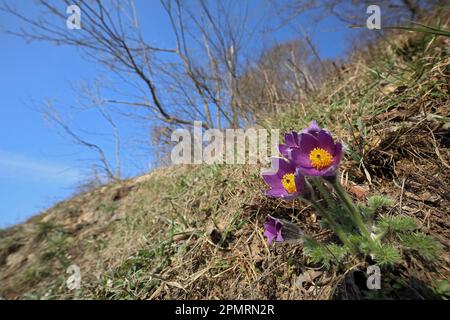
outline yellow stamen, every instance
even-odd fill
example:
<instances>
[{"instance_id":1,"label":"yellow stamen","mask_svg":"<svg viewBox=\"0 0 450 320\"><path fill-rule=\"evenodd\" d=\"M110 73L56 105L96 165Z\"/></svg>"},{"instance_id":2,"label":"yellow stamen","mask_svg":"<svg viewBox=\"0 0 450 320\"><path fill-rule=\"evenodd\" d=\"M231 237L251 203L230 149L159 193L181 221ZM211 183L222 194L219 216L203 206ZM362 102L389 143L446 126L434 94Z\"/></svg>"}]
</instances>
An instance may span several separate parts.
<instances>
[{"instance_id":1,"label":"yellow stamen","mask_svg":"<svg viewBox=\"0 0 450 320\"><path fill-rule=\"evenodd\" d=\"M320 170L328 167L332 164L333 160L333 156L327 151L321 148L314 148L310 153L310 160L312 165L315 169Z\"/></svg>"},{"instance_id":2,"label":"yellow stamen","mask_svg":"<svg viewBox=\"0 0 450 320\"><path fill-rule=\"evenodd\" d=\"M288 173L284 175L282 179L282 184L285 190L289 193L294 193L297 191L296 188L294 174L292 173Z\"/></svg>"}]
</instances>

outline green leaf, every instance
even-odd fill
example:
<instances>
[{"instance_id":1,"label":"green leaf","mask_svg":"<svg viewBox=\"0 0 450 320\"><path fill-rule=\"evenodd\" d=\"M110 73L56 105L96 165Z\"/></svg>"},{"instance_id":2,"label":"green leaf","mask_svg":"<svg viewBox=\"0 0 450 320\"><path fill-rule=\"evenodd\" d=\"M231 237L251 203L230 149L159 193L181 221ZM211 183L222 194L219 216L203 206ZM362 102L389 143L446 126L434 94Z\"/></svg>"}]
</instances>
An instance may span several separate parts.
<instances>
[{"instance_id":1,"label":"green leaf","mask_svg":"<svg viewBox=\"0 0 450 320\"><path fill-rule=\"evenodd\" d=\"M375 210L383 206L386 206L392 204L393 200L384 196L378 195L374 196L372 196L368 198L368 206L374 210Z\"/></svg>"},{"instance_id":2,"label":"green leaf","mask_svg":"<svg viewBox=\"0 0 450 320\"><path fill-rule=\"evenodd\" d=\"M323 264L327 269L333 261L338 263L342 261L348 253L346 247L340 246L335 244L331 244L327 245L318 243L318 242L311 238L306 238L304 242L304 246L303 251L304 255L310 258L313 263Z\"/></svg>"},{"instance_id":3,"label":"green leaf","mask_svg":"<svg viewBox=\"0 0 450 320\"><path fill-rule=\"evenodd\" d=\"M370 249L370 244L367 240L366 238L361 235L357 234L350 234L349 237L350 242L354 244L357 248L358 246L359 251L364 254L369 254L371 250Z\"/></svg>"},{"instance_id":4,"label":"green leaf","mask_svg":"<svg viewBox=\"0 0 450 320\"><path fill-rule=\"evenodd\" d=\"M396 216L386 216L381 218L378 222L377 227L383 231L389 231L399 233L411 231L416 230L418 227L417 221L413 218L407 216L401 215Z\"/></svg>"},{"instance_id":5,"label":"green leaf","mask_svg":"<svg viewBox=\"0 0 450 320\"><path fill-rule=\"evenodd\" d=\"M357 206L359 210L359 211L362 215L365 222L368 222L373 220L374 214L376 210L368 206L362 205L363 204L358 204Z\"/></svg>"},{"instance_id":6,"label":"green leaf","mask_svg":"<svg viewBox=\"0 0 450 320\"><path fill-rule=\"evenodd\" d=\"M418 32L442 36L450 37L450 32L446 30L424 25L418 24L417 23L418 27L404 27L400 26L388 27L384 27L384 29L392 29L403 30L413 32Z\"/></svg>"},{"instance_id":7,"label":"green leaf","mask_svg":"<svg viewBox=\"0 0 450 320\"><path fill-rule=\"evenodd\" d=\"M435 285L434 291L438 294L442 296L450 296L450 285L448 281L449 280L442 280L434 282L434 287Z\"/></svg>"},{"instance_id":8,"label":"green leaf","mask_svg":"<svg viewBox=\"0 0 450 320\"><path fill-rule=\"evenodd\" d=\"M416 251L424 258L428 260L434 260L441 254L443 247L441 244L431 237L425 234L420 232L412 233L402 234L400 237L403 246L407 249Z\"/></svg>"},{"instance_id":9,"label":"green leaf","mask_svg":"<svg viewBox=\"0 0 450 320\"><path fill-rule=\"evenodd\" d=\"M378 265L383 266L385 266L397 264L402 262L402 258L400 253L397 248L396 248L392 245L386 244L385 244L378 246L373 252L374 256L374 260L376 261Z\"/></svg>"}]
</instances>

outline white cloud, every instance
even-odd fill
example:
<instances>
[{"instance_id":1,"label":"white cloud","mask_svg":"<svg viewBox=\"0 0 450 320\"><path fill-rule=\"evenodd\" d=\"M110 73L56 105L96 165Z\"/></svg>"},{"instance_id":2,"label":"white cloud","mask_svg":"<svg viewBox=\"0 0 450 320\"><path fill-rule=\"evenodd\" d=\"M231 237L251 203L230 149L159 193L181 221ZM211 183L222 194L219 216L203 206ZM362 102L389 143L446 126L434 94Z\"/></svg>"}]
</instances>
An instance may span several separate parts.
<instances>
[{"instance_id":1,"label":"white cloud","mask_svg":"<svg viewBox=\"0 0 450 320\"><path fill-rule=\"evenodd\" d=\"M32 158L22 154L3 151L0 150L0 176L6 176L19 179L19 178L36 179L43 179L47 181L67 183L74 183L80 180L81 174L79 170L68 166L52 162L44 159Z\"/></svg>"}]
</instances>

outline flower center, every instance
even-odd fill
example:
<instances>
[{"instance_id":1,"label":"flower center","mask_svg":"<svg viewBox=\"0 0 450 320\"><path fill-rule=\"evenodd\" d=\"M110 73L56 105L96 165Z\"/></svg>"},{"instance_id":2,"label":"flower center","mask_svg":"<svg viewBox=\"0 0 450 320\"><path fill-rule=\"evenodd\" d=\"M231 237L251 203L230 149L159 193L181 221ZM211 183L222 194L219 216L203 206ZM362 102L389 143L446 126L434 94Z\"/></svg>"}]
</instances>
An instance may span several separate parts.
<instances>
[{"instance_id":1,"label":"flower center","mask_svg":"<svg viewBox=\"0 0 450 320\"><path fill-rule=\"evenodd\" d=\"M282 179L282 184L285 190L289 193L294 193L297 191L296 188L294 174L292 173L288 173L284 175Z\"/></svg>"},{"instance_id":2,"label":"flower center","mask_svg":"<svg viewBox=\"0 0 450 320\"><path fill-rule=\"evenodd\" d=\"M333 156L327 151L321 148L314 148L310 153L310 160L312 165L315 169L320 170L328 167L332 164L333 160Z\"/></svg>"}]
</instances>

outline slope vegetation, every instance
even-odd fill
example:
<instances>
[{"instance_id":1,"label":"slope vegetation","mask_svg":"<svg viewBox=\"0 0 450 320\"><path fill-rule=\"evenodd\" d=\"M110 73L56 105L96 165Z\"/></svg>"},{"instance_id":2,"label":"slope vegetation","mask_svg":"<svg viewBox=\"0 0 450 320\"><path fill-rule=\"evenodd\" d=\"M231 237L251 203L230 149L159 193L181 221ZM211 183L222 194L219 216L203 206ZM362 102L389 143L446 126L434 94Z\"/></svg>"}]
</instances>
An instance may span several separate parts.
<instances>
[{"instance_id":1,"label":"slope vegetation","mask_svg":"<svg viewBox=\"0 0 450 320\"><path fill-rule=\"evenodd\" d=\"M332 265L328 268L313 263L303 256L301 244L286 243L269 246L263 236L262 225L268 213L293 221L318 240L325 242L334 239L329 231L321 228L314 210L299 202L289 203L266 198L263 193L265 186L259 175L259 165L219 165L177 166L156 170L147 175L108 185L76 196L60 203L20 225L0 231L0 297L10 299L20 298L67 299L290 299L441 298L450 293L445 281L450 279L450 196L450 122L450 71L449 38L420 34L403 34L359 52L314 96L293 107L288 113L267 118L263 126L284 131L301 129L314 118L348 146L340 175L346 187L356 200L362 202L370 195L383 194L394 200L392 205L379 211L378 215L408 215L418 220L421 230L435 238L446 248L438 261L430 262L411 252L406 253L405 263L395 268L382 270L382 290L368 291L365 285L366 261L352 261L345 265ZM66 282L70 274L65 271L71 265L79 266L81 273L81 289L69 291Z\"/></svg>"}]
</instances>

